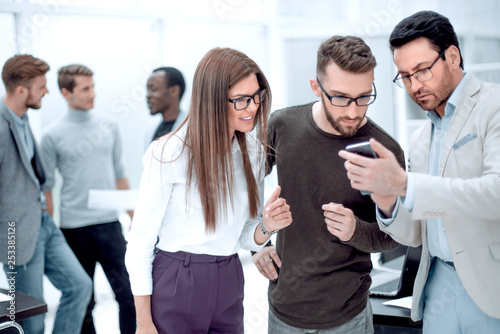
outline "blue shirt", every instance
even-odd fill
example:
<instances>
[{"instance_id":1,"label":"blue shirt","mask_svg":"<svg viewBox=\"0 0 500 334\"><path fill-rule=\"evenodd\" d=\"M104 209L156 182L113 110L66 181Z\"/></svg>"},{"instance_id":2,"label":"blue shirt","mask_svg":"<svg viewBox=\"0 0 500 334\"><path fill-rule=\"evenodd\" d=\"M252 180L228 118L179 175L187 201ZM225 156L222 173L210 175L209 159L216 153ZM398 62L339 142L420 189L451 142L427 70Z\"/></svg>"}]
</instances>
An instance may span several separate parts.
<instances>
[{"instance_id":1,"label":"blue shirt","mask_svg":"<svg viewBox=\"0 0 500 334\"><path fill-rule=\"evenodd\" d=\"M445 139L448 128L450 124L463 89L465 85L467 74L465 74L458 86L455 89L445 105L445 113L442 119L435 110L427 113L427 116L433 124L431 136L431 144L429 156L429 175L438 176L443 143ZM442 220L441 218L427 218L427 235L429 251L432 257L438 257L446 261L452 261L452 258ZM415 189L413 173L408 172L406 197L399 199L392 216L393 217L397 216L397 208L400 201L409 211L413 211ZM395 218L384 219L377 209L377 215L384 225L389 226Z\"/></svg>"},{"instance_id":2,"label":"blue shirt","mask_svg":"<svg viewBox=\"0 0 500 334\"><path fill-rule=\"evenodd\" d=\"M5 106L12 116L14 123L16 129L20 136L21 142L24 150L30 161L34 156L34 142L30 132L28 116L26 112L21 118L15 113L5 104Z\"/></svg>"}]
</instances>

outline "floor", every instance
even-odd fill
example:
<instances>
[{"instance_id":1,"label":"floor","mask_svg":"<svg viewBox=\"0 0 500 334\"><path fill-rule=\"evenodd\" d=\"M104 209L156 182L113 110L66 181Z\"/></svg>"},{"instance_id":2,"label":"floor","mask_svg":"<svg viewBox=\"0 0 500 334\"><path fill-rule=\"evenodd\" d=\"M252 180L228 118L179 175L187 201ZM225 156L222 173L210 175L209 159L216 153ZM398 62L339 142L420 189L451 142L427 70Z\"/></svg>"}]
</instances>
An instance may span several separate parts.
<instances>
[{"instance_id":1,"label":"floor","mask_svg":"<svg viewBox=\"0 0 500 334\"><path fill-rule=\"evenodd\" d=\"M249 251L241 251L239 255L243 266L245 277L245 297L244 302L245 314L244 318L245 326L245 333L250 334L260 334L267 333L267 314L268 310L267 293L267 281L257 270L251 259ZM107 281L101 268L97 267L95 279L95 284L96 306L93 313L97 334L119 334L118 317L118 308L112 291ZM48 309L45 322L46 326L45 333L49 334L52 330L52 326L60 295L59 291L53 287L49 281L45 278L44 283L44 293Z\"/></svg>"}]
</instances>

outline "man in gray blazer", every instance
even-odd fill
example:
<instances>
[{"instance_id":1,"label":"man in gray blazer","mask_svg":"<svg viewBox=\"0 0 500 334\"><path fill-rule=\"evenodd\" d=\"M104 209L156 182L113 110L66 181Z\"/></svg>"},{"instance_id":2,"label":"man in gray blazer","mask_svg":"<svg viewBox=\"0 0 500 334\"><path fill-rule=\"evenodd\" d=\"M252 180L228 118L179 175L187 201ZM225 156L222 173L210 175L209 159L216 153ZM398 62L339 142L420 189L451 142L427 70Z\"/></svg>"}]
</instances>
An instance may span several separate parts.
<instances>
[{"instance_id":1,"label":"man in gray blazer","mask_svg":"<svg viewBox=\"0 0 500 334\"><path fill-rule=\"evenodd\" d=\"M36 142L30 128L27 112L29 108L38 110L41 106L41 99L47 93L45 73L49 70L48 64L41 60L28 55L17 55L7 60L2 71L2 79L6 88L6 95L0 102L0 258L9 283L9 295L19 291L43 300L43 279L44 273L62 294L58 308L53 329L53 333L79 333L87 305L90 299L92 285L90 279L67 244L60 230L55 225L45 209L45 200L41 192L41 186L44 182L45 178ZM44 334L44 314L23 320L25 333ZM13 316L15 321L15 300L12 304L14 308Z\"/></svg>"},{"instance_id":2,"label":"man in gray blazer","mask_svg":"<svg viewBox=\"0 0 500 334\"><path fill-rule=\"evenodd\" d=\"M412 246L422 245L422 257L414 287L412 313L412 320L423 318L423 333L500 333L500 86L483 82L472 75L463 72L463 63L457 37L451 24L447 18L435 12L423 11L402 20L391 33L390 42L398 72L394 82L407 90L412 99L426 112L429 120L413 134L409 150L409 173L402 169L390 152L373 139L371 145L381 159L369 160L341 151L339 155L347 160L345 164L353 188L373 191L372 198L378 206L379 226L397 241Z\"/></svg>"}]
</instances>

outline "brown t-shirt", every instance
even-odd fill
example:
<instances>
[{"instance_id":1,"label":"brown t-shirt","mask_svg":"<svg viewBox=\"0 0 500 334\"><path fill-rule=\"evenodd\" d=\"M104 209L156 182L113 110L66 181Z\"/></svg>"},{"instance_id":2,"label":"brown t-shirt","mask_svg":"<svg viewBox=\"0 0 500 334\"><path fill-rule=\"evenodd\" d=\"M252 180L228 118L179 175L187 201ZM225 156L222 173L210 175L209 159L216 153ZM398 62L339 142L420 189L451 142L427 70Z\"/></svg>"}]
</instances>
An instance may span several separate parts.
<instances>
[{"instance_id":1,"label":"brown t-shirt","mask_svg":"<svg viewBox=\"0 0 500 334\"><path fill-rule=\"evenodd\" d=\"M276 249L282 261L278 279L269 283L269 302L271 311L281 320L291 326L301 328L322 329L335 327L347 323L367 306L368 291L371 281L369 274L372 268L369 252L390 251L398 244L378 228L375 215L375 206L369 195L365 196L351 187L344 166L344 160L338 156L338 151L351 144L375 138L395 154L400 164L404 167L404 154L397 142L370 120L352 137L344 137L323 132L314 122L312 112L312 103L276 111L271 116L269 124L269 145L277 151L267 156L271 167L276 164L279 184L282 188L280 196L286 199L293 216L292 224L278 233ZM322 205L330 202L339 203L352 210L357 218L356 232L349 242L342 242L327 230Z\"/></svg>"}]
</instances>

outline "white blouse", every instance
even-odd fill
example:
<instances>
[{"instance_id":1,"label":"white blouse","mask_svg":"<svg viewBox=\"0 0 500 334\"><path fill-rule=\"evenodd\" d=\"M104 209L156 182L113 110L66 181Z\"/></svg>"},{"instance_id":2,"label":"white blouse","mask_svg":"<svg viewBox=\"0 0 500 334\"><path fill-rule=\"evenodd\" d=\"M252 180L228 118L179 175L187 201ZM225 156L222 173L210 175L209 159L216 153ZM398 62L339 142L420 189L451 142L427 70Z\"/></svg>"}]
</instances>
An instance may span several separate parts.
<instances>
[{"instance_id":1,"label":"white blouse","mask_svg":"<svg viewBox=\"0 0 500 334\"><path fill-rule=\"evenodd\" d=\"M198 254L225 256L235 254L241 248L258 251L264 246L255 244L254 235L259 219L252 219L249 214L248 193L241 152L238 142L234 139L232 149L234 169L234 183L233 206L228 203L226 212L220 212L215 233L205 232L205 222L199 193L194 175L189 190L188 199L186 203L186 176L188 157L187 147L182 153L182 147L186 132L185 127L168 139L161 138L150 145L143 158L144 168L140 183L137 203L130 232L127 237L128 242L125 260L130 279L133 295L152 295L152 264L154 257L154 249L158 235L159 239L157 247L162 250L172 252L183 251ZM265 161L262 146L251 134L246 135L248 152L259 191L261 202L258 212L261 212L264 189L264 165Z\"/></svg>"}]
</instances>

